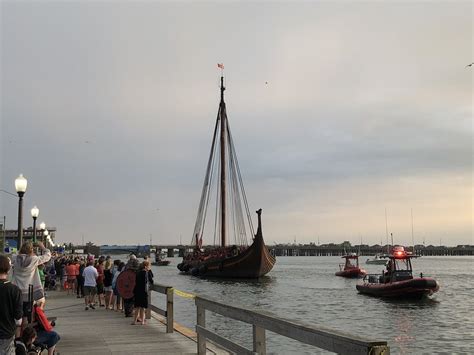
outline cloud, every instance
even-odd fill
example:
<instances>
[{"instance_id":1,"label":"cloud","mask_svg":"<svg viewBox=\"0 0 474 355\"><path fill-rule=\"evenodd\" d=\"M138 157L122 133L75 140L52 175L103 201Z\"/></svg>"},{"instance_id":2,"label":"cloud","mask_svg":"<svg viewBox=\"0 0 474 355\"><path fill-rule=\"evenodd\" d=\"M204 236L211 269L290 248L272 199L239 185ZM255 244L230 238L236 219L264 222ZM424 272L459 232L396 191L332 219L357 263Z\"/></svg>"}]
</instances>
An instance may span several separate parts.
<instances>
[{"instance_id":1,"label":"cloud","mask_svg":"<svg viewBox=\"0 0 474 355\"><path fill-rule=\"evenodd\" d=\"M321 239L343 240L347 234L362 234L376 243L384 227L383 208L393 209L393 227L405 232L406 220L400 216L413 207L418 221L426 226L426 239L449 235L453 244L472 242L472 73L464 67L472 52L472 4L466 3L329 3L231 3L219 6L208 3L26 3L2 2L1 188L12 189L12 181L21 171L30 179L25 204L38 204L43 218L58 226L60 239L79 241L82 232L98 243L125 242L147 242L151 232L155 240L169 243L191 235L219 100L217 61L226 63L226 100L231 126L252 207L263 207L267 236L278 241L291 241L294 233L310 241L318 233ZM0 195L2 211L13 228L16 215L15 201Z\"/></svg>"}]
</instances>

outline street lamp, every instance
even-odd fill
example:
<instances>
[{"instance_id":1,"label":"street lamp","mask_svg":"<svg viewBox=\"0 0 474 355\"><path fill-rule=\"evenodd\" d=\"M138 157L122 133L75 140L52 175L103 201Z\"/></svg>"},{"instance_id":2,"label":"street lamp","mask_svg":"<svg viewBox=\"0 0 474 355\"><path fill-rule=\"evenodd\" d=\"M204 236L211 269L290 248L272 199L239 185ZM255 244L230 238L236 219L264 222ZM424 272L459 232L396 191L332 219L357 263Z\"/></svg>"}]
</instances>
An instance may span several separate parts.
<instances>
[{"instance_id":1,"label":"street lamp","mask_svg":"<svg viewBox=\"0 0 474 355\"><path fill-rule=\"evenodd\" d=\"M35 205L31 210L31 215L33 219L33 241L35 244L36 240L36 220L39 215L39 210Z\"/></svg>"},{"instance_id":2,"label":"street lamp","mask_svg":"<svg viewBox=\"0 0 474 355\"><path fill-rule=\"evenodd\" d=\"M46 230L46 225L44 221L42 222L41 222L39 226L40 230L41 241L42 239L43 241L43 235L45 228Z\"/></svg>"},{"instance_id":3,"label":"street lamp","mask_svg":"<svg viewBox=\"0 0 474 355\"><path fill-rule=\"evenodd\" d=\"M23 200L23 196L26 191L27 185L27 179L22 176L24 175L20 174L18 178L15 181L15 188L17 193L19 197L18 218L18 247L17 245L18 251L21 246L23 242L23 237L22 216Z\"/></svg>"},{"instance_id":4,"label":"street lamp","mask_svg":"<svg viewBox=\"0 0 474 355\"><path fill-rule=\"evenodd\" d=\"M43 236L42 240L43 244L45 242L44 238L49 236L49 232L46 228L43 232Z\"/></svg>"},{"instance_id":5,"label":"street lamp","mask_svg":"<svg viewBox=\"0 0 474 355\"><path fill-rule=\"evenodd\" d=\"M47 243L48 243L53 247L55 247L55 245L50 235L48 235L47 238Z\"/></svg>"}]
</instances>

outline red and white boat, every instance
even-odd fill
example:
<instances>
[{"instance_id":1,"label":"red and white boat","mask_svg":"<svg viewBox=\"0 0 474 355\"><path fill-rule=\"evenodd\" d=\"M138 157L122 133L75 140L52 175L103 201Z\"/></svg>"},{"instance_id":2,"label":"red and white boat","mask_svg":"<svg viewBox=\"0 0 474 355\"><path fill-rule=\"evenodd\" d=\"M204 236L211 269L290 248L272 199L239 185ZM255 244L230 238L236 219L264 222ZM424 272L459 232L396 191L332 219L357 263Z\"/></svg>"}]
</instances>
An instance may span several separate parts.
<instances>
[{"instance_id":1,"label":"red and white boat","mask_svg":"<svg viewBox=\"0 0 474 355\"><path fill-rule=\"evenodd\" d=\"M406 251L400 246L396 246L389 257L389 261L382 275L376 274L369 274L364 277L363 283L356 285L357 289L360 293L378 297L395 298L401 299L405 298L420 299L426 296L430 296L439 290L439 285L437 281L429 277L424 277L421 272L420 277L413 277L411 259L417 257L411 253Z\"/></svg>"},{"instance_id":2,"label":"red and white boat","mask_svg":"<svg viewBox=\"0 0 474 355\"><path fill-rule=\"evenodd\" d=\"M365 270L360 268L359 265L358 255L354 253L342 256L345 260L345 264L339 264L340 270L334 275L349 278L357 278L362 277L367 274Z\"/></svg>"}]
</instances>

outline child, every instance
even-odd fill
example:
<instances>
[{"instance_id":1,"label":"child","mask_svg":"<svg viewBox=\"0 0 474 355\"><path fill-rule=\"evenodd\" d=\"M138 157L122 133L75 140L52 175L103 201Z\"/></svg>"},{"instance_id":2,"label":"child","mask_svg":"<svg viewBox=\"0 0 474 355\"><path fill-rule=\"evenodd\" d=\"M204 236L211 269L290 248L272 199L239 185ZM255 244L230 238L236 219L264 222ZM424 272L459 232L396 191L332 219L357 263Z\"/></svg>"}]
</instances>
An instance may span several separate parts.
<instances>
[{"instance_id":1,"label":"child","mask_svg":"<svg viewBox=\"0 0 474 355\"><path fill-rule=\"evenodd\" d=\"M47 318L43 310L40 306L36 305L34 307L34 321L36 325L37 337L35 343L37 345L45 345L48 350L48 355L53 355L55 350L56 345L60 339L59 335L53 330L54 323L50 323Z\"/></svg>"}]
</instances>

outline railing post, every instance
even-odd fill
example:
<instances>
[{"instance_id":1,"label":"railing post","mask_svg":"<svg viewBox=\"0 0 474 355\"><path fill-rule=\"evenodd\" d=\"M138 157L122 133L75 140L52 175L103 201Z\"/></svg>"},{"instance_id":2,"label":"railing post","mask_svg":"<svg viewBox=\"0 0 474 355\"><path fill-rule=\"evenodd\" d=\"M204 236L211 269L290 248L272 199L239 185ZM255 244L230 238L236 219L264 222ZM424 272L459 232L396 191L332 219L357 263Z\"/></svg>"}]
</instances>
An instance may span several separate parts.
<instances>
[{"instance_id":1,"label":"railing post","mask_svg":"<svg viewBox=\"0 0 474 355\"><path fill-rule=\"evenodd\" d=\"M167 302L166 310L167 314L166 319L167 317L167 333L173 333L174 329L174 313L173 315L174 299L173 301L174 292L172 287L168 287L166 290Z\"/></svg>"},{"instance_id":2,"label":"railing post","mask_svg":"<svg viewBox=\"0 0 474 355\"><path fill-rule=\"evenodd\" d=\"M151 301L151 293L153 292L151 288L148 292L148 308L146 309L145 316L146 319L151 319L151 307L150 309Z\"/></svg>"},{"instance_id":3,"label":"railing post","mask_svg":"<svg viewBox=\"0 0 474 355\"><path fill-rule=\"evenodd\" d=\"M205 355L206 353L206 338L198 333L197 336L198 343L197 341L198 353L198 355ZM201 326L201 327L205 328L205 310L206 309L201 306L197 305L197 325Z\"/></svg>"},{"instance_id":4,"label":"railing post","mask_svg":"<svg viewBox=\"0 0 474 355\"><path fill-rule=\"evenodd\" d=\"M390 355L390 349L389 347L385 345L386 346L374 346L369 348L368 354L373 355Z\"/></svg>"},{"instance_id":5,"label":"railing post","mask_svg":"<svg viewBox=\"0 0 474 355\"><path fill-rule=\"evenodd\" d=\"M258 354L261 355L265 355L266 353L266 340L265 329L257 326L253 324L253 351Z\"/></svg>"}]
</instances>

